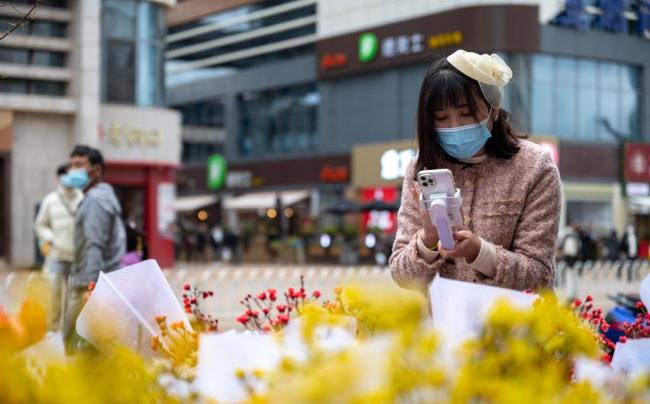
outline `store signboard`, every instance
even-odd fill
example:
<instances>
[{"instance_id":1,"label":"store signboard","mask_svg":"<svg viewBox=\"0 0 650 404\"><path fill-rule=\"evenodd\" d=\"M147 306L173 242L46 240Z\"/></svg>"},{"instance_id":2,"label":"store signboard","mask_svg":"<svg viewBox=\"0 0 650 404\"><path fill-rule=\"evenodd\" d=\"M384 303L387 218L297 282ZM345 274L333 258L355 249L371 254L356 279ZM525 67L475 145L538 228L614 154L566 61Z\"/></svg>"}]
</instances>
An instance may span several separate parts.
<instances>
[{"instance_id":1,"label":"store signboard","mask_svg":"<svg viewBox=\"0 0 650 404\"><path fill-rule=\"evenodd\" d=\"M537 6L521 5L503 5L499 6L479 6L458 8L440 13L334 37L325 38L315 44L318 60L318 79L328 79L342 77L349 75L394 67L411 63L429 61L435 54L447 54L458 48L480 52L508 51L517 52L536 52L539 48L539 29L538 10Z\"/></svg>"},{"instance_id":2,"label":"store signboard","mask_svg":"<svg viewBox=\"0 0 650 404\"><path fill-rule=\"evenodd\" d=\"M626 143L624 153L624 178L627 183L650 183L650 144Z\"/></svg>"},{"instance_id":3,"label":"store signboard","mask_svg":"<svg viewBox=\"0 0 650 404\"><path fill-rule=\"evenodd\" d=\"M416 155L415 145L412 140L375 144L360 145L353 148L352 155L352 185L360 188L402 184L408 165Z\"/></svg>"},{"instance_id":4,"label":"store signboard","mask_svg":"<svg viewBox=\"0 0 650 404\"><path fill-rule=\"evenodd\" d=\"M212 190L217 190L223 187L226 181L227 169L227 165L225 157L219 154L214 154L209 157L207 167L208 172L207 174L208 188Z\"/></svg>"},{"instance_id":5,"label":"store signboard","mask_svg":"<svg viewBox=\"0 0 650 404\"><path fill-rule=\"evenodd\" d=\"M386 233L395 233L397 226L397 212L384 210L371 210L362 214L362 229L364 232L370 229L377 228ZM368 203L376 201L383 202L390 204L395 204L399 197L399 193L397 187L394 186L390 187L378 187L364 188L361 192L361 199L363 203Z\"/></svg>"},{"instance_id":6,"label":"store signboard","mask_svg":"<svg viewBox=\"0 0 650 404\"><path fill-rule=\"evenodd\" d=\"M180 116L178 112L170 109L160 108L135 108L131 106L115 105L101 105L101 122L99 130L99 147L108 162L178 165L180 161L181 141L181 133Z\"/></svg>"}]
</instances>

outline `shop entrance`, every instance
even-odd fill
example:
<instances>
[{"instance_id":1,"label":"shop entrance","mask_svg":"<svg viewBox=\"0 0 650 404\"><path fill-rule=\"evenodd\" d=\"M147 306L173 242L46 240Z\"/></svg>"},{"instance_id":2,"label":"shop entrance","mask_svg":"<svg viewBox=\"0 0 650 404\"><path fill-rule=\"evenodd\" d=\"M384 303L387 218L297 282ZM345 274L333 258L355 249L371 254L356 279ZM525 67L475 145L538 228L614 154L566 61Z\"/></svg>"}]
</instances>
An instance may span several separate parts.
<instances>
[{"instance_id":1,"label":"shop entrance","mask_svg":"<svg viewBox=\"0 0 650 404\"><path fill-rule=\"evenodd\" d=\"M127 252L136 250L143 254L143 258L148 258L147 237L145 230L146 226L145 203L146 203L144 187L132 186L114 186L115 192L122 207L122 217L126 225L127 247Z\"/></svg>"}]
</instances>

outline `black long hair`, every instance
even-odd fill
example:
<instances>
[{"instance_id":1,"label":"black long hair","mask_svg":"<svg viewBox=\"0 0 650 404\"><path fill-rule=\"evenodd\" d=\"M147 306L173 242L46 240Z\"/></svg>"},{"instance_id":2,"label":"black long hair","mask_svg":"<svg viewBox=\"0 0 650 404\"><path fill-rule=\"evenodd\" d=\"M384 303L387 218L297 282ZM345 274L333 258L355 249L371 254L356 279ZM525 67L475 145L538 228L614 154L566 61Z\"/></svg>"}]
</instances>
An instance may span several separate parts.
<instances>
[{"instance_id":1,"label":"black long hair","mask_svg":"<svg viewBox=\"0 0 650 404\"><path fill-rule=\"evenodd\" d=\"M417 137L419 149L416 171L440 168L440 163L442 159L457 164L458 160L446 154L438 143L438 136L435 126L435 116L434 111L447 108L451 106L456 108L466 103L471 114L477 117L478 107L476 102L483 102L488 106L490 105L483 95L478 82L463 74L450 64L445 57L440 56L436 58L427 71L422 83L419 96L417 116ZM509 159L518 153L520 148L518 139L527 137L527 135L517 133L510 124L510 114L501 108L497 119L493 124L491 132L493 136L488 139L485 147L488 154L496 158Z\"/></svg>"}]
</instances>

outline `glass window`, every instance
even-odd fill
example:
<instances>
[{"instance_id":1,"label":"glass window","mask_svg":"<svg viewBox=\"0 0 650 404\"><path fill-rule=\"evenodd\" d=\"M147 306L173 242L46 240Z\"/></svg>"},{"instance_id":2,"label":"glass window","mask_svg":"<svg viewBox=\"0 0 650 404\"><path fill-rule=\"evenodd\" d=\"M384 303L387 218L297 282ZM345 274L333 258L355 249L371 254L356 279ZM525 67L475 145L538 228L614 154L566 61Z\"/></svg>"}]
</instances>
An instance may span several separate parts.
<instances>
[{"instance_id":1,"label":"glass window","mask_svg":"<svg viewBox=\"0 0 650 404\"><path fill-rule=\"evenodd\" d=\"M59 37L61 38L66 37L66 29L67 25L64 23L48 21L36 20L31 20L29 24L30 24L30 33L35 36L52 37Z\"/></svg>"},{"instance_id":2,"label":"glass window","mask_svg":"<svg viewBox=\"0 0 650 404\"><path fill-rule=\"evenodd\" d=\"M636 92L641 90L640 75L640 69L636 67L632 66L621 66L621 87L622 91L632 91Z\"/></svg>"},{"instance_id":3,"label":"glass window","mask_svg":"<svg viewBox=\"0 0 650 404\"><path fill-rule=\"evenodd\" d=\"M597 64L595 61L582 59L578 61L578 79L579 85L583 86L594 86L597 81Z\"/></svg>"},{"instance_id":4,"label":"glass window","mask_svg":"<svg viewBox=\"0 0 650 404\"><path fill-rule=\"evenodd\" d=\"M109 38L132 39L136 36L136 2L132 0L103 0L103 18L104 36Z\"/></svg>"},{"instance_id":5,"label":"glass window","mask_svg":"<svg viewBox=\"0 0 650 404\"><path fill-rule=\"evenodd\" d=\"M530 69L521 63L515 65L520 70L530 70L533 80L523 88L531 90L530 96L519 90L513 84L511 92L513 108L524 108L524 113L516 114L523 117L530 113L530 125L525 126L533 133L552 134L566 139L593 142L614 142L617 137L632 137L639 136L641 118L639 113L641 100L639 95L641 68L604 61L541 54L530 56ZM520 74L515 67L515 74Z\"/></svg>"},{"instance_id":6,"label":"glass window","mask_svg":"<svg viewBox=\"0 0 650 404\"><path fill-rule=\"evenodd\" d=\"M555 109L556 125L557 135L566 138L577 138L576 125L576 92L575 85L570 85L568 82L565 86L561 85L557 86Z\"/></svg>"},{"instance_id":7,"label":"glass window","mask_svg":"<svg viewBox=\"0 0 650 404\"><path fill-rule=\"evenodd\" d=\"M613 63L605 62L599 63L599 83L600 87L604 89L619 90L620 86L620 65Z\"/></svg>"},{"instance_id":8,"label":"glass window","mask_svg":"<svg viewBox=\"0 0 650 404\"><path fill-rule=\"evenodd\" d=\"M270 152L290 152L301 150L313 149L317 144L316 136L317 132L317 110L320 100L315 84L299 86L269 91L245 93L239 97L240 112L241 116L240 127L239 150L241 155L262 154Z\"/></svg>"},{"instance_id":9,"label":"glass window","mask_svg":"<svg viewBox=\"0 0 650 404\"><path fill-rule=\"evenodd\" d=\"M620 101L618 92L609 90L601 90L599 94L599 113L598 117L600 128L600 141L611 142L615 141L617 136L623 134L621 131Z\"/></svg>"},{"instance_id":10,"label":"glass window","mask_svg":"<svg viewBox=\"0 0 650 404\"><path fill-rule=\"evenodd\" d=\"M107 58L106 65L107 83L106 94L109 101L121 103L134 103L134 92L135 76L134 67L135 51L133 42L129 42L114 40L107 41Z\"/></svg>"},{"instance_id":11,"label":"glass window","mask_svg":"<svg viewBox=\"0 0 650 404\"><path fill-rule=\"evenodd\" d=\"M621 131L632 139L640 139L642 138L639 127L640 123L639 115L640 97L635 93L630 92L622 94L621 105L621 114L622 124Z\"/></svg>"},{"instance_id":12,"label":"glass window","mask_svg":"<svg viewBox=\"0 0 650 404\"><path fill-rule=\"evenodd\" d=\"M43 81L37 81L32 82L31 92L36 94L49 95L61 95L65 94L66 84L61 82Z\"/></svg>"},{"instance_id":13,"label":"glass window","mask_svg":"<svg viewBox=\"0 0 650 404\"><path fill-rule=\"evenodd\" d=\"M554 75L554 63L553 57L546 55L533 55L532 60L532 77L533 81L538 82L545 82L549 83L553 81Z\"/></svg>"},{"instance_id":14,"label":"glass window","mask_svg":"<svg viewBox=\"0 0 650 404\"><path fill-rule=\"evenodd\" d=\"M60 52L34 50L32 54L32 64L47 66L61 67L65 66L65 54Z\"/></svg>"},{"instance_id":15,"label":"glass window","mask_svg":"<svg viewBox=\"0 0 650 404\"><path fill-rule=\"evenodd\" d=\"M29 80L23 80L7 78L2 78L0 81L0 92L11 93L21 93L25 94L29 92Z\"/></svg>"},{"instance_id":16,"label":"glass window","mask_svg":"<svg viewBox=\"0 0 650 404\"><path fill-rule=\"evenodd\" d=\"M577 63L576 59L572 58L564 57L558 57L556 65L557 77L557 82L570 85L575 85L577 76Z\"/></svg>"},{"instance_id":17,"label":"glass window","mask_svg":"<svg viewBox=\"0 0 650 404\"><path fill-rule=\"evenodd\" d=\"M164 38L166 26L165 16L162 6L149 1L139 0L103 0L103 22L104 54L103 67L104 71L103 86L103 97L107 102L130 103L145 106L162 105L164 92L163 85L164 80L163 61ZM120 61L111 61L112 55L120 57ZM119 77L121 72L124 78ZM123 61L128 59L128 64Z\"/></svg>"},{"instance_id":18,"label":"glass window","mask_svg":"<svg viewBox=\"0 0 650 404\"><path fill-rule=\"evenodd\" d=\"M29 64L29 50L25 49L18 49L12 48L0 47L0 63L21 64Z\"/></svg>"},{"instance_id":19,"label":"glass window","mask_svg":"<svg viewBox=\"0 0 650 404\"><path fill-rule=\"evenodd\" d=\"M531 129L533 133L544 134L553 134L553 88L550 84L534 82L532 88L532 106Z\"/></svg>"},{"instance_id":20,"label":"glass window","mask_svg":"<svg viewBox=\"0 0 650 404\"><path fill-rule=\"evenodd\" d=\"M598 92L595 87L581 87L578 90L577 121L578 139L583 140L594 140L599 138L599 125L597 120L598 116Z\"/></svg>"}]
</instances>

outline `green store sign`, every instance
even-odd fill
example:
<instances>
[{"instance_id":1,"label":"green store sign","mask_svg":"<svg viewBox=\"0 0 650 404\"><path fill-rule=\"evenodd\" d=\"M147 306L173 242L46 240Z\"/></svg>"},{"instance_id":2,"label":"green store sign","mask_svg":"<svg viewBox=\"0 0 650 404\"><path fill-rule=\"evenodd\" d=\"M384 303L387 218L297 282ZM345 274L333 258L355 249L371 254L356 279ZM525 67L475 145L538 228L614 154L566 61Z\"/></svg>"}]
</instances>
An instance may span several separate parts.
<instances>
[{"instance_id":1,"label":"green store sign","mask_svg":"<svg viewBox=\"0 0 650 404\"><path fill-rule=\"evenodd\" d=\"M223 187L225 183L227 171L227 166L226 159L221 154L212 155L208 158L207 171L207 183L209 189L217 190Z\"/></svg>"},{"instance_id":2,"label":"green store sign","mask_svg":"<svg viewBox=\"0 0 650 404\"><path fill-rule=\"evenodd\" d=\"M379 46L379 42L377 36L373 33L364 33L359 36L358 45L358 57L361 62L366 63L372 62L376 57L378 53Z\"/></svg>"}]
</instances>

